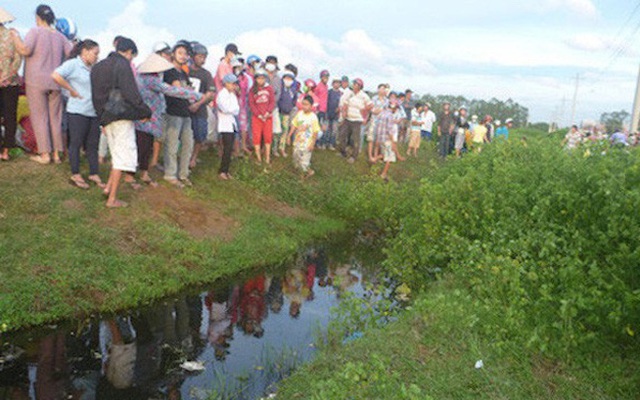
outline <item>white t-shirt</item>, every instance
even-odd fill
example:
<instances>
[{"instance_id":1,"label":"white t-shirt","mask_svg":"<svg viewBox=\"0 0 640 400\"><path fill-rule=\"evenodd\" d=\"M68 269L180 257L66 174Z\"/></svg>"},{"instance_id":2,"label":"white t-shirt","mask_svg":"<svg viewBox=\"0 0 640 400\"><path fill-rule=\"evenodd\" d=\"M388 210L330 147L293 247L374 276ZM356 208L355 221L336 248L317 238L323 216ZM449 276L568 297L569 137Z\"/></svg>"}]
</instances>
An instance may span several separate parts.
<instances>
[{"instance_id":1,"label":"white t-shirt","mask_svg":"<svg viewBox=\"0 0 640 400\"><path fill-rule=\"evenodd\" d=\"M348 92L344 94L341 98L340 102L341 106L347 104L347 113L346 120L354 122L363 122L364 118L362 112L368 105L372 104L372 102L368 95L364 91L360 91L356 94L353 92Z\"/></svg>"},{"instance_id":2,"label":"white t-shirt","mask_svg":"<svg viewBox=\"0 0 640 400\"><path fill-rule=\"evenodd\" d=\"M430 110L426 110L428 111L422 113L422 126L421 128L423 131L432 132L433 126L433 125L436 121L436 116L434 112Z\"/></svg>"}]
</instances>

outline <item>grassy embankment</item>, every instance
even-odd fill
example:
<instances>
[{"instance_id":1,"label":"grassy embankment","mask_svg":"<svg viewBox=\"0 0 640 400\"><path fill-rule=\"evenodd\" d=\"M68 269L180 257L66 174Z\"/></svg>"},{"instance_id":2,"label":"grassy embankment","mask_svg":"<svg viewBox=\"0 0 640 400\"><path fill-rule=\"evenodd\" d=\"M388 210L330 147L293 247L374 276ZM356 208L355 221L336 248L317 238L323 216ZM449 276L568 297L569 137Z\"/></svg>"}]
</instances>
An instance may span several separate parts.
<instances>
[{"instance_id":1,"label":"grassy embankment","mask_svg":"<svg viewBox=\"0 0 640 400\"><path fill-rule=\"evenodd\" d=\"M638 151L612 150L595 145L568 153L559 148L560 137L526 131L527 141L514 134L507 145L492 146L484 152L448 164L423 181L412 214L400 214L395 234L387 241L387 268L413 287L414 304L387 327L366 329L362 338L343 345L341 339L349 327L337 325L317 359L280 384L278 399L637 399L640 392L640 342L640 283L638 265L640 258L640 155Z\"/></svg>"},{"instance_id":2,"label":"grassy embankment","mask_svg":"<svg viewBox=\"0 0 640 400\"><path fill-rule=\"evenodd\" d=\"M100 190L93 186L88 192L77 189L68 184L68 165L40 166L19 155L14 161L0 165L0 272L0 331L66 318L82 314L126 308L176 292L190 285L207 282L248 269L281 262L306 243L322 239L370 216L372 208L359 206L363 188L372 188L381 195L402 185L385 185L375 174L379 166L370 169L362 159L350 166L330 151L316 151L312 162L317 173L310 181L302 181L291 165L291 159L275 159L268 173L248 161L234 161L231 168L237 180L226 182L217 180L218 158L209 151L193 174L194 188L176 190L163 184L158 188L146 187L136 193L126 185L122 190L122 198L131 203L128 209L106 210ZM427 157L423 151L423 157L393 169L390 175L406 182L416 182L420 171L427 168ZM106 179L107 171L104 167L102 176Z\"/></svg>"}]
</instances>

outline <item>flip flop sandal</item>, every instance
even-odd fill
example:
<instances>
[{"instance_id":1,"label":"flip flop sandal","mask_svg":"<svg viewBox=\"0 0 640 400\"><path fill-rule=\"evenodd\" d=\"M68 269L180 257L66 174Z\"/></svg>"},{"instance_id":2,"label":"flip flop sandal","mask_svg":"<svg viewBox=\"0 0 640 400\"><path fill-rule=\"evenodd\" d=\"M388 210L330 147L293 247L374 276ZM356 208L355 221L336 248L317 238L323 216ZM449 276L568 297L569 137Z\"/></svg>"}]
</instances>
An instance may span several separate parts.
<instances>
[{"instance_id":1,"label":"flip flop sandal","mask_svg":"<svg viewBox=\"0 0 640 400\"><path fill-rule=\"evenodd\" d=\"M145 180L144 179L140 181L147 185L151 187L157 187L158 185L158 184L155 180L151 179Z\"/></svg>"},{"instance_id":2,"label":"flip flop sandal","mask_svg":"<svg viewBox=\"0 0 640 400\"><path fill-rule=\"evenodd\" d=\"M108 204L107 202L106 207L109 208L123 208L128 207L128 203L127 203L123 201L117 200L112 204Z\"/></svg>"},{"instance_id":3,"label":"flip flop sandal","mask_svg":"<svg viewBox=\"0 0 640 400\"><path fill-rule=\"evenodd\" d=\"M90 188L89 184L84 181L76 180L72 178L69 178L70 183L75 186L79 188L84 190L88 190Z\"/></svg>"},{"instance_id":4,"label":"flip flop sandal","mask_svg":"<svg viewBox=\"0 0 640 400\"><path fill-rule=\"evenodd\" d=\"M136 181L131 181L129 182L125 182L135 191L139 190L143 187Z\"/></svg>"}]
</instances>

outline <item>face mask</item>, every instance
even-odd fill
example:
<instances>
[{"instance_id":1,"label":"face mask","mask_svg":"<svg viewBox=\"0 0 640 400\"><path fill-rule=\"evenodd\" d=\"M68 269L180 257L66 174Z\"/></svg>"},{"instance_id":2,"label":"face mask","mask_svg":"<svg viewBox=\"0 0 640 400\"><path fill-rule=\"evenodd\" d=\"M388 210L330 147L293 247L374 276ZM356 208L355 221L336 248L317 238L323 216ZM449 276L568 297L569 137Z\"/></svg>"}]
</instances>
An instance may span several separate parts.
<instances>
[{"instance_id":1,"label":"face mask","mask_svg":"<svg viewBox=\"0 0 640 400\"><path fill-rule=\"evenodd\" d=\"M234 73L237 77L238 76L242 73L242 70L239 68L234 68Z\"/></svg>"},{"instance_id":2,"label":"face mask","mask_svg":"<svg viewBox=\"0 0 640 400\"><path fill-rule=\"evenodd\" d=\"M287 88L292 86L293 82L293 80L289 79L284 79L283 82L284 84Z\"/></svg>"},{"instance_id":3,"label":"face mask","mask_svg":"<svg viewBox=\"0 0 640 400\"><path fill-rule=\"evenodd\" d=\"M265 66L265 69L269 72L274 72L276 70L276 66L275 65L271 63L267 63Z\"/></svg>"}]
</instances>

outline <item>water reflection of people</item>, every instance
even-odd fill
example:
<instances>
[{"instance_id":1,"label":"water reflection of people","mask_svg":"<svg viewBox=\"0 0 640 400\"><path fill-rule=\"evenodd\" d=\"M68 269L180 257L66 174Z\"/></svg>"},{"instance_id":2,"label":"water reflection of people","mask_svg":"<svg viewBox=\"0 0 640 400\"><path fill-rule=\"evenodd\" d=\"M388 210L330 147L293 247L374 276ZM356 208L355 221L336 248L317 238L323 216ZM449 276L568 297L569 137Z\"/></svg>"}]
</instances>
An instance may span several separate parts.
<instances>
[{"instance_id":1,"label":"water reflection of people","mask_svg":"<svg viewBox=\"0 0 640 400\"><path fill-rule=\"evenodd\" d=\"M242 293L240 301L240 310L239 325L245 334L249 334L259 338L263 336L264 330L262 326L262 322L266 314L266 309L265 294L266 296L265 283L266 279L264 275L260 275L246 281L242 289Z\"/></svg>"},{"instance_id":2,"label":"water reflection of people","mask_svg":"<svg viewBox=\"0 0 640 400\"><path fill-rule=\"evenodd\" d=\"M289 269L286 273L283 282L283 292L284 294L290 302L289 315L293 318L298 318L301 312L302 303L309 297L310 291L307 285L306 272L301 267Z\"/></svg>"},{"instance_id":3,"label":"water reflection of people","mask_svg":"<svg viewBox=\"0 0 640 400\"><path fill-rule=\"evenodd\" d=\"M283 278L279 276L274 276L269 279L269 283L266 296L266 301L270 311L277 315L281 310L284 302L283 287Z\"/></svg>"},{"instance_id":4,"label":"water reflection of people","mask_svg":"<svg viewBox=\"0 0 640 400\"><path fill-rule=\"evenodd\" d=\"M38 353L35 387L36 398L39 400L57 400L65 397L69 374L66 355L65 336L63 332L55 332L45 337L40 343Z\"/></svg>"},{"instance_id":5,"label":"water reflection of people","mask_svg":"<svg viewBox=\"0 0 640 400\"><path fill-rule=\"evenodd\" d=\"M353 273L351 264L341 264L334 269L330 274L333 286L337 293L337 297L340 298L350 287L359 282L358 276Z\"/></svg>"},{"instance_id":6,"label":"water reflection of people","mask_svg":"<svg viewBox=\"0 0 640 400\"><path fill-rule=\"evenodd\" d=\"M207 333L208 340L214 351L214 355L217 360L224 360L228 352L229 342L233 337L233 324L231 311L232 305L239 294L239 287L235 285L232 289L228 287L218 288L209 291L205 297L205 305L208 311L209 315Z\"/></svg>"}]
</instances>

